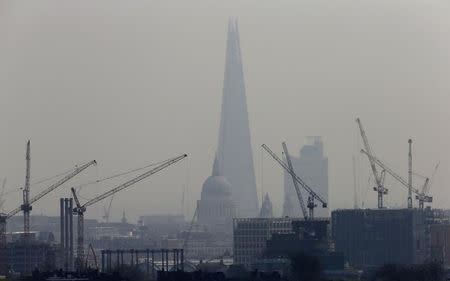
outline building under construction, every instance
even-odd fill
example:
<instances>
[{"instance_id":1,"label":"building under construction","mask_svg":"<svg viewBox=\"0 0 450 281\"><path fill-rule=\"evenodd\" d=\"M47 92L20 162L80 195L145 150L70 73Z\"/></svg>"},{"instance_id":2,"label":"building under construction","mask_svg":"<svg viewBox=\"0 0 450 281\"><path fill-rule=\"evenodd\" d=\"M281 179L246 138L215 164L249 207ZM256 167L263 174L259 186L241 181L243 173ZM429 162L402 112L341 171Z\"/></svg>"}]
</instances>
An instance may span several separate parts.
<instances>
[{"instance_id":1,"label":"building under construction","mask_svg":"<svg viewBox=\"0 0 450 281\"><path fill-rule=\"evenodd\" d=\"M361 268L374 267L389 263L402 264L416 264L423 263L429 256L430 244L426 210L416 209L350 209L346 210L337 210L332 212L332 234L336 251L343 252L350 265L357 268Z\"/></svg>"}]
</instances>

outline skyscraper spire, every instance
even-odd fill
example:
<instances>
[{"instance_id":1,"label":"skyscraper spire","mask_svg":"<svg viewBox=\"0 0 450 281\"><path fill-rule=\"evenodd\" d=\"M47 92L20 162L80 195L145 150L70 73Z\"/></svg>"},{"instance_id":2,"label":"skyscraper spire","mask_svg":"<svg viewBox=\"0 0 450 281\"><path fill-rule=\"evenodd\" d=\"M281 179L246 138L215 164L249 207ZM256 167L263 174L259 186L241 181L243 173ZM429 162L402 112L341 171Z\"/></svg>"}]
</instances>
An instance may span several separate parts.
<instances>
[{"instance_id":1,"label":"skyscraper spire","mask_svg":"<svg viewBox=\"0 0 450 281\"><path fill-rule=\"evenodd\" d=\"M213 165L212 176L222 176L221 164L220 161L219 156L216 152L216 154Z\"/></svg>"},{"instance_id":2,"label":"skyscraper spire","mask_svg":"<svg viewBox=\"0 0 450 281\"><path fill-rule=\"evenodd\" d=\"M273 207L269 197L268 193L266 193L265 197L264 197L259 215L259 217L264 218L272 218L273 216Z\"/></svg>"},{"instance_id":3,"label":"skyscraper spire","mask_svg":"<svg viewBox=\"0 0 450 281\"><path fill-rule=\"evenodd\" d=\"M235 19L231 19L228 26L225 68L223 90L221 119L219 135L218 155L220 159L221 171L230 183L232 190L232 197L237 207L238 217L256 217L258 214L258 202L253 159L245 90L245 86L237 22Z\"/></svg>"}]
</instances>

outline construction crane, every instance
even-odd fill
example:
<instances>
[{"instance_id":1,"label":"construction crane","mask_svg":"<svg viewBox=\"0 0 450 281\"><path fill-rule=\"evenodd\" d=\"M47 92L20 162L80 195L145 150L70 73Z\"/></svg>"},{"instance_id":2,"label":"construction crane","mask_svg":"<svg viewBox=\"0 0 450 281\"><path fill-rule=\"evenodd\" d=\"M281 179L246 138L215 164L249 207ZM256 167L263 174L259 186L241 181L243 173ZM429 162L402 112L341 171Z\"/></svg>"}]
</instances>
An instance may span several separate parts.
<instances>
[{"instance_id":1,"label":"construction crane","mask_svg":"<svg viewBox=\"0 0 450 281\"><path fill-rule=\"evenodd\" d=\"M424 203L431 203L432 201L432 197L428 195L427 194L429 190L429 178L426 178L424 184L420 193L416 195L416 198L419 202L419 207L420 209L424 209Z\"/></svg>"},{"instance_id":2,"label":"construction crane","mask_svg":"<svg viewBox=\"0 0 450 281\"><path fill-rule=\"evenodd\" d=\"M294 175L291 174L291 175L296 193L298 198L302 213L305 220L308 220L308 216L301 192L300 187L299 187ZM286 161L290 170L294 171L293 167L288 150L287 146L285 142L282 143L284 153L286 158ZM314 208L311 208L310 211L311 212ZM308 196L308 203L310 201ZM310 213L309 216L312 217Z\"/></svg>"},{"instance_id":3,"label":"construction crane","mask_svg":"<svg viewBox=\"0 0 450 281\"><path fill-rule=\"evenodd\" d=\"M96 164L96 160L94 160L75 168L73 172L70 173L55 183L39 193L28 201L31 210L31 205L37 201L65 183L86 169L90 166ZM23 210L22 205L12 210L7 213L0 214L0 247L6 247L6 221L10 218L18 213Z\"/></svg>"},{"instance_id":4,"label":"construction crane","mask_svg":"<svg viewBox=\"0 0 450 281\"><path fill-rule=\"evenodd\" d=\"M24 238L27 240L29 236L30 226L29 218L31 209L32 209L29 198L30 186L30 141L29 139L27 143L26 156L26 174L25 185L23 191L23 203L21 206L21 210L23 211L24 219Z\"/></svg>"},{"instance_id":5,"label":"construction crane","mask_svg":"<svg viewBox=\"0 0 450 281\"><path fill-rule=\"evenodd\" d=\"M380 160L374 156L372 154L372 157L375 163L405 187L409 189L409 182L404 179L385 164ZM423 204L424 202L431 203L432 201L432 197L420 192L417 188L411 187L411 189L412 193L416 194L416 199L420 200L419 201L419 207L423 209ZM427 177L423 189L426 189L426 185L427 187L429 181ZM362 149L361 152L368 156L369 158L368 152Z\"/></svg>"},{"instance_id":6,"label":"construction crane","mask_svg":"<svg viewBox=\"0 0 450 281\"><path fill-rule=\"evenodd\" d=\"M409 146L408 163L408 191L407 206L409 209L413 208L412 197L412 141L410 138L408 141Z\"/></svg>"},{"instance_id":7,"label":"construction crane","mask_svg":"<svg viewBox=\"0 0 450 281\"><path fill-rule=\"evenodd\" d=\"M85 268L89 268L89 257L90 259L89 252L90 254L91 252L94 263L94 269L98 270L98 264L96 254L94 249L91 243L90 243L88 247L88 251L86 257L85 264Z\"/></svg>"},{"instance_id":8,"label":"construction crane","mask_svg":"<svg viewBox=\"0 0 450 281\"><path fill-rule=\"evenodd\" d=\"M187 231L186 236L184 239L182 250L183 249L184 251L185 256L187 253L187 247L189 240L190 242L191 234L192 230L195 223L195 220L198 214L198 203L197 205L193 215L192 219L189 226L188 233Z\"/></svg>"},{"instance_id":9,"label":"construction crane","mask_svg":"<svg viewBox=\"0 0 450 281\"><path fill-rule=\"evenodd\" d=\"M108 180L110 180L127 175L133 173L146 169L150 167L158 165L162 163L163 162L156 162L158 163L154 163L148 164L142 167L131 169L126 171L122 171L113 175L108 176L104 178L95 180L93 181L87 182L77 186L77 189L79 193L81 189L81 188L89 185L98 184ZM113 195L110 200L109 203L104 206L103 207L103 211L104 213L102 217L105 221L107 224L109 221L111 208L114 197Z\"/></svg>"},{"instance_id":10,"label":"construction crane","mask_svg":"<svg viewBox=\"0 0 450 281\"><path fill-rule=\"evenodd\" d=\"M383 181L384 175L383 177L383 173L379 174L374 160L373 153L368 141L367 137L360 120L361 119L357 118L356 121L358 125L360 132L369 160L372 172L375 180L376 186L374 189L378 194L378 208L383 208L383 195L385 195L388 193L388 189L384 187Z\"/></svg>"},{"instance_id":11,"label":"construction crane","mask_svg":"<svg viewBox=\"0 0 450 281\"><path fill-rule=\"evenodd\" d=\"M437 163L432 174L430 178L426 177L425 178L425 182L420 193L416 195L416 198L419 202L419 208L422 209L424 208L424 203L431 203L432 201L432 197L427 195L429 191L432 181L438 169L440 163Z\"/></svg>"},{"instance_id":12,"label":"construction crane","mask_svg":"<svg viewBox=\"0 0 450 281\"><path fill-rule=\"evenodd\" d=\"M264 144L263 143L262 148L263 148L287 171L290 175L294 177L298 184L299 183L309 194L307 207L310 208L309 212L310 214L309 219L313 219L314 217L314 209L316 205L314 201L317 199L318 201L322 203L322 207L325 208L327 207L327 202L318 194L312 190L312 188L307 185L301 178L297 176L293 170L289 168L289 166L280 159L275 153L270 150L271 149Z\"/></svg>"},{"instance_id":13,"label":"construction crane","mask_svg":"<svg viewBox=\"0 0 450 281\"><path fill-rule=\"evenodd\" d=\"M109 223L110 212L112 204L112 202L114 198L114 196L111 196L111 198L109 202L108 206L104 206L103 209L104 213L103 218L107 224L108 223Z\"/></svg>"},{"instance_id":14,"label":"construction crane","mask_svg":"<svg viewBox=\"0 0 450 281\"><path fill-rule=\"evenodd\" d=\"M79 200L73 187L71 189L72 193L76 206L72 211L78 216L77 243L77 257L76 266L79 271L83 269L84 253L84 214L87 208L88 207L132 185L146 178L187 157L187 154L184 154L165 161L161 164L150 170L106 192L89 200L82 205Z\"/></svg>"}]
</instances>

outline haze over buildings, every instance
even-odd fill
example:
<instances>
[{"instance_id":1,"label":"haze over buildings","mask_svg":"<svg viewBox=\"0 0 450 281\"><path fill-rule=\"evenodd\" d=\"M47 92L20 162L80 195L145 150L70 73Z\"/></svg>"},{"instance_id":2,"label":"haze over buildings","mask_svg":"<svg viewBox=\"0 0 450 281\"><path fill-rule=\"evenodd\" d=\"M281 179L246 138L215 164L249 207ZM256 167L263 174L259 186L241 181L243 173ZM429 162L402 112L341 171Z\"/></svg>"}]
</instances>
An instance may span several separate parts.
<instances>
[{"instance_id":1,"label":"haze over buildings","mask_svg":"<svg viewBox=\"0 0 450 281\"><path fill-rule=\"evenodd\" d=\"M212 160L216 152L224 69L226 38L229 17L238 15L254 165L258 187L271 195L275 215L281 215L284 196L282 189L283 172L258 149L263 142L274 148L285 140L295 155L307 135L322 135L329 163L330 209L353 206L353 194L352 171L352 156L359 154L354 119L357 115L363 119L375 153L402 175L406 174L407 138L414 138L414 170L429 175L437 161L441 160L440 171L433 182L434 206L446 207L450 193L444 178L450 166L447 141L450 137L447 127L449 96L450 3L446 1L435 2L386 0L371 2L348 0L331 3L327 1L222 1L213 4L207 1L135 1L127 4L102 0L88 3L77 1L66 2L42 0L38 2L0 1L0 93L2 100L0 111L0 127L4 133L0 141L0 178L8 177L7 189L23 185L23 145L29 137L33 144L31 181L55 174L90 159L98 159L99 167L78 181L83 182L163 159L177 153L190 152L189 161L115 198L112 206L111 220L119 220L124 209L131 222L143 214L179 213L182 189L188 185L184 204L190 208L186 217L191 217L204 180L210 173ZM376 196L370 188L366 158L360 161L360 198L365 207L376 207ZM386 204L392 206L405 206L405 190L387 177L390 192ZM33 214L58 215L57 207L49 197L33 207ZM14 208L21 195L19 191L9 195L5 208ZM87 199L100 193L110 186L84 189ZM101 218L103 205L89 211L88 217ZM55 198L70 196L65 189L55 194ZM31 193L41 190L41 186L31 186Z\"/></svg>"},{"instance_id":2,"label":"haze over buildings","mask_svg":"<svg viewBox=\"0 0 450 281\"><path fill-rule=\"evenodd\" d=\"M10 270L30 273L34 267L82 268L101 260L103 272L119 269L126 252L126 264L136 268L145 264L147 276L151 260L153 277L155 264L162 264L164 277L178 273L178 250L173 250L173 272L169 268L168 249L182 249L180 258L189 260L190 268L202 269L215 259L223 269L231 264L257 270L250 275L259 280L257 274L277 268L292 278L297 264L308 264L291 258L302 253L317 257L327 274L360 276L389 261L409 266L432 259L450 266L450 215L447 176L450 169L448 120L450 100L450 2L388 0L370 1L347 0L282 1L143 1L121 2L102 0L88 2L45 0L29 2L0 0L0 160L0 179L9 178L0 191L0 275ZM278 164L293 174L278 157L283 140L290 146L292 165L299 177L288 175ZM299 203L291 179L298 179L305 202ZM23 149L28 138L32 140L33 152L25 155ZM310 213L303 220L300 208L307 200ZM165 172L161 171L189 155L189 159ZM66 184L66 180L91 166L87 171ZM405 200L409 188L408 209ZM359 131L354 121L358 116ZM363 147L368 157L360 154ZM17 208L5 215L1 212ZM137 177L145 169L152 169Z\"/></svg>"}]
</instances>

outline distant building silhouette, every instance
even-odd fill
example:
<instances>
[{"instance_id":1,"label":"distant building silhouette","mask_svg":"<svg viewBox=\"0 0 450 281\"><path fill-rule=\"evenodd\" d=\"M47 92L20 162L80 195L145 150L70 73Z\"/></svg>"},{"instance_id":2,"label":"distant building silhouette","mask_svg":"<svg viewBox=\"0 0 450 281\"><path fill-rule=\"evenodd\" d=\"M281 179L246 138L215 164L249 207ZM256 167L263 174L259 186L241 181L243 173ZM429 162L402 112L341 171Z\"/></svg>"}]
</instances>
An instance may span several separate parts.
<instances>
[{"instance_id":1,"label":"distant building silhouette","mask_svg":"<svg viewBox=\"0 0 450 281\"><path fill-rule=\"evenodd\" d=\"M272 218L273 216L273 206L268 194L266 192L266 194L262 203L262 204L260 212L259 217L264 218Z\"/></svg>"},{"instance_id":2,"label":"distant building silhouette","mask_svg":"<svg viewBox=\"0 0 450 281\"><path fill-rule=\"evenodd\" d=\"M236 20L230 20L229 25L227 43L224 80L221 117L219 136L218 152L222 165L223 176L230 182L233 200L236 204L238 217L256 217L258 214L258 202L250 133L242 62L239 40L239 35Z\"/></svg>"},{"instance_id":3,"label":"distant building silhouette","mask_svg":"<svg viewBox=\"0 0 450 281\"><path fill-rule=\"evenodd\" d=\"M290 156L296 174L301 178L316 192L324 198L324 200L328 202L328 158L324 155L322 137L308 137L308 144L304 145L300 151L300 157ZM299 204L292 180L291 174L284 172L284 195L283 216L296 217L302 216ZM329 208L323 208L319 205L314 211L316 217L330 217ZM308 195L302 188L303 199L306 207Z\"/></svg>"}]
</instances>

